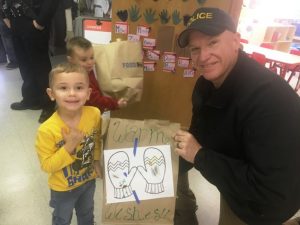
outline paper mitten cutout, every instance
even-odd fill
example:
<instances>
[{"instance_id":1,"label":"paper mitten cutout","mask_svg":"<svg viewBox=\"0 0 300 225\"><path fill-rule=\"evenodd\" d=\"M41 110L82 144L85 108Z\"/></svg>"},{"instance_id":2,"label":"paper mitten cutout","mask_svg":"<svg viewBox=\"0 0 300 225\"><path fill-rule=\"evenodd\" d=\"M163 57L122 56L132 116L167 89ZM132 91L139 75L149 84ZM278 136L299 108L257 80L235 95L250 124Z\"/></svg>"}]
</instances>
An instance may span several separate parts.
<instances>
[{"instance_id":1,"label":"paper mitten cutout","mask_svg":"<svg viewBox=\"0 0 300 225\"><path fill-rule=\"evenodd\" d=\"M114 187L114 197L118 199L120 199L128 197L132 195L131 182L137 170L136 166L132 168L129 172L130 165L128 156L125 152L121 151L112 155L109 160L107 165L108 175L111 182Z\"/></svg>"},{"instance_id":2,"label":"paper mitten cutout","mask_svg":"<svg viewBox=\"0 0 300 225\"><path fill-rule=\"evenodd\" d=\"M138 166L138 170L147 182L145 192L148 193L153 194L157 194L165 191L164 190L163 182L165 174L166 166L166 162L163 154L159 149L151 147L152 148L147 148L144 152L144 167Z\"/></svg>"}]
</instances>

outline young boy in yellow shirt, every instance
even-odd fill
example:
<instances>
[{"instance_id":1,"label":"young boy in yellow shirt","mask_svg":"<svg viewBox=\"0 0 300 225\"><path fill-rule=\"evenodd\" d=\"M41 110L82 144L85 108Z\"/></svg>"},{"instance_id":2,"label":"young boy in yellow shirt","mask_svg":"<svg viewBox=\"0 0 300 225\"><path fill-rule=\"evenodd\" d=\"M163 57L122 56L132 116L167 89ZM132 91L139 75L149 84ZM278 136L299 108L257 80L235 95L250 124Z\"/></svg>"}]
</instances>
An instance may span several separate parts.
<instances>
[{"instance_id":1,"label":"young boy in yellow shirt","mask_svg":"<svg viewBox=\"0 0 300 225\"><path fill-rule=\"evenodd\" d=\"M101 113L98 108L84 105L89 98L91 91L89 87L89 79L87 73L82 67L72 64L60 64L49 73L49 87L47 93L52 101L56 101L57 107L57 111L39 127L36 142L36 147L42 170L49 174L48 184L51 190L50 206L54 209L52 217L52 225L63 225L70 224L72 217L73 209L75 208L77 217L78 225L94 225L94 206L95 178L100 175L100 135Z\"/></svg>"}]
</instances>

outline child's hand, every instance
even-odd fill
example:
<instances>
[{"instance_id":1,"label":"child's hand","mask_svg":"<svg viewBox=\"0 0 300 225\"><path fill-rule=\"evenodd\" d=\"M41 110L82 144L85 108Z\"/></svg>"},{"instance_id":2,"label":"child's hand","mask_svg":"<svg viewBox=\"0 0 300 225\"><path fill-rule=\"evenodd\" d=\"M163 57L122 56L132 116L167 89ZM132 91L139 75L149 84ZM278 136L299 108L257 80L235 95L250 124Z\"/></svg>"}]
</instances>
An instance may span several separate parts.
<instances>
[{"instance_id":1,"label":"child's hand","mask_svg":"<svg viewBox=\"0 0 300 225\"><path fill-rule=\"evenodd\" d=\"M94 168L97 175L97 177L102 179L103 178L102 169L101 171L100 161L99 160L95 160L94 163Z\"/></svg>"},{"instance_id":2,"label":"child's hand","mask_svg":"<svg viewBox=\"0 0 300 225\"><path fill-rule=\"evenodd\" d=\"M74 154L77 146L79 145L82 140L84 136L83 132L80 131L76 129L72 128L70 128L69 133L66 129L62 128L61 133L62 131L62 136L65 142L65 144L64 146L68 153L70 154Z\"/></svg>"},{"instance_id":3,"label":"child's hand","mask_svg":"<svg viewBox=\"0 0 300 225\"><path fill-rule=\"evenodd\" d=\"M128 103L126 99L122 98L121 97L118 101L118 106L119 108L123 108L127 106L127 102Z\"/></svg>"}]
</instances>

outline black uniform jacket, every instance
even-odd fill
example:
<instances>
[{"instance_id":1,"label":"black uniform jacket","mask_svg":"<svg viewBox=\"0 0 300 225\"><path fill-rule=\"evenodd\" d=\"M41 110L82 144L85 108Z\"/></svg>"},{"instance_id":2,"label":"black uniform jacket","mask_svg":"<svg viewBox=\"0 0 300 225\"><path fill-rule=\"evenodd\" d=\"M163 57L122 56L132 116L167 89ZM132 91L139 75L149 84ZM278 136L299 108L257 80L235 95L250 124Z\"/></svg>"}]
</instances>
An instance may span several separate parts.
<instances>
[{"instance_id":1,"label":"black uniform jacket","mask_svg":"<svg viewBox=\"0 0 300 225\"><path fill-rule=\"evenodd\" d=\"M42 26L48 26L50 23L53 16L56 11L59 1L60 0L0 0L0 8L1 6L0 14L3 18L7 18L11 19L13 15L10 15L10 11L9 7L5 10L3 7L4 4L9 5L11 8L13 4L15 2L24 2L30 9L29 8L30 13L28 13L30 15L31 19L35 19L38 24Z\"/></svg>"},{"instance_id":2,"label":"black uniform jacket","mask_svg":"<svg viewBox=\"0 0 300 225\"><path fill-rule=\"evenodd\" d=\"M280 224L292 216L300 207L300 99L291 87L279 76L271 72L246 56L246 54L240 51L238 60L235 66L220 88L215 89L212 83L200 77L195 86L192 98L193 106L193 114L190 131L203 147L197 154L193 166L210 182L216 186L236 215L248 224L258 225L262 224L267 225ZM181 171L186 169L190 166L186 162L180 165Z\"/></svg>"},{"instance_id":3,"label":"black uniform jacket","mask_svg":"<svg viewBox=\"0 0 300 225\"><path fill-rule=\"evenodd\" d=\"M37 11L37 16L36 20L39 25L45 26L50 23L53 16L56 11L59 1L60 0L33 0L34 4L40 6L38 10Z\"/></svg>"}]
</instances>

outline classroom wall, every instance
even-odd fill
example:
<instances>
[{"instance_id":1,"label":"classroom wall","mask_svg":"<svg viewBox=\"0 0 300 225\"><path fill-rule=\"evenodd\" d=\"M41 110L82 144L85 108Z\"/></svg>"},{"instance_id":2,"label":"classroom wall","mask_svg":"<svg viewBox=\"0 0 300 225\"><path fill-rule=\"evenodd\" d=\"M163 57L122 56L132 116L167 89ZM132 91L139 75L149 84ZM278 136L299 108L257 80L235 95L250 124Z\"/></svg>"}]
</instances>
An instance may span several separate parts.
<instances>
[{"instance_id":1,"label":"classroom wall","mask_svg":"<svg viewBox=\"0 0 300 225\"><path fill-rule=\"evenodd\" d=\"M164 51L176 52L176 56L189 56L187 49L180 49L177 45L176 39L178 35L185 27L184 20L175 25L171 15L176 9L179 13L180 17L192 15L196 8L203 7L217 7L229 12L237 23L241 9L242 4L242 0L175 0L113 0L112 11L112 19L113 25L117 22L122 22L119 16L121 11L123 16L131 10L136 9L141 17L136 21L131 21L129 14L127 21L129 28L129 33L136 34L137 27L143 25L147 26L151 28L148 38L154 38L157 42L155 49L161 50L161 56ZM144 72L144 88L141 102L132 104L124 109L112 111L111 117L135 119L141 120L146 119L158 119L169 120L173 122L179 122L184 128L189 126L192 112L191 97L194 85L199 76L196 72L194 77L187 78L183 76L184 69L177 66L175 68L175 72L163 72L164 61L160 58L156 63L154 72ZM148 24L144 16L146 11L151 9L157 20L151 24ZM127 40L127 34L118 34L113 31L112 34L113 42L117 39ZM169 21L160 19L159 14L163 15L164 11L170 17ZM192 68L192 64L188 67Z\"/></svg>"}]
</instances>

